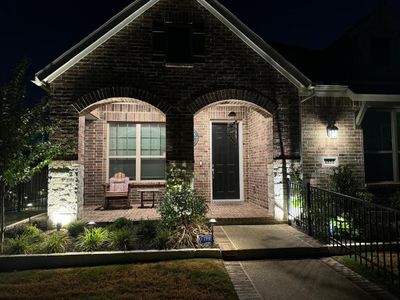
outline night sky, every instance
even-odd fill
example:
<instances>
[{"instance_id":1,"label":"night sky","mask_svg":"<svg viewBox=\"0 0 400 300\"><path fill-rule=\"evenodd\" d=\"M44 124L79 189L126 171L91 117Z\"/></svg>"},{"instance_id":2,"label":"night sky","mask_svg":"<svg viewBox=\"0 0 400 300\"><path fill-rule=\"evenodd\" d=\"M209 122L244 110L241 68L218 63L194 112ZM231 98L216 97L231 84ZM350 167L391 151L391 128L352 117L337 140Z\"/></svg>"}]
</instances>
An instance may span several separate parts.
<instances>
[{"instance_id":1,"label":"night sky","mask_svg":"<svg viewBox=\"0 0 400 300\"><path fill-rule=\"evenodd\" d=\"M11 70L22 57L27 57L31 60L30 76L41 69L93 31L126 6L130 4L133 0L111 0L107 1L79 0L1 0L0 9L1 54L0 59L0 83L4 82L9 75ZM380 3L384 2L388 5L400 9L400 0L337 0L333 1L309 0L281 0L277 1L257 0L224 0L223 3L245 23L267 41L277 42L309 48L323 48L328 46L352 25L375 9Z\"/></svg>"}]
</instances>

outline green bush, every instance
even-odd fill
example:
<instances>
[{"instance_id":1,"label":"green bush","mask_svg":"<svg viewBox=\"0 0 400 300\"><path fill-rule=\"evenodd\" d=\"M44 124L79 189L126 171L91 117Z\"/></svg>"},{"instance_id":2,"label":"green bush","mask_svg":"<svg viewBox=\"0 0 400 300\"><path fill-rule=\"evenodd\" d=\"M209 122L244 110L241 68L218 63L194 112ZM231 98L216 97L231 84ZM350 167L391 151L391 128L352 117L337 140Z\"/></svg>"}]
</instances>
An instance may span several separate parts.
<instances>
[{"instance_id":1,"label":"green bush","mask_svg":"<svg viewBox=\"0 0 400 300\"><path fill-rule=\"evenodd\" d=\"M104 249L108 240L109 236L109 232L108 230L104 228L98 227L99 228L94 228L90 229L84 228L84 232L78 236L77 247L83 251L98 251Z\"/></svg>"},{"instance_id":2,"label":"green bush","mask_svg":"<svg viewBox=\"0 0 400 300\"><path fill-rule=\"evenodd\" d=\"M123 229L131 229L133 226L133 222L130 220L126 218L122 217L123 218L119 218L116 220L111 224L106 227L111 231Z\"/></svg>"},{"instance_id":3,"label":"green bush","mask_svg":"<svg viewBox=\"0 0 400 300\"><path fill-rule=\"evenodd\" d=\"M125 228L121 228L123 229L118 229L114 231L110 232L109 238L110 246L113 248L111 249L126 251L126 250L130 250L134 241L133 233L132 230Z\"/></svg>"},{"instance_id":4,"label":"green bush","mask_svg":"<svg viewBox=\"0 0 400 300\"><path fill-rule=\"evenodd\" d=\"M82 233L83 233L86 225L86 223L82 221L73 221L75 222L71 222L67 227L68 232L71 237L76 238Z\"/></svg>"},{"instance_id":5,"label":"green bush","mask_svg":"<svg viewBox=\"0 0 400 300\"><path fill-rule=\"evenodd\" d=\"M5 234L6 237L12 239L22 235L23 234L25 229L28 226L25 224L23 225L18 225L11 228L6 231Z\"/></svg>"},{"instance_id":6,"label":"green bush","mask_svg":"<svg viewBox=\"0 0 400 300\"><path fill-rule=\"evenodd\" d=\"M208 207L204 199L200 196L187 184L183 184L181 185L172 185L168 186L163 200L160 205L159 210L163 222L166 226L175 227L182 225L188 225L193 223L204 222Z\"/></svg>"},{"instance_id":7,"label":"green bush","mask_svg":"<svg viewBox=\"0 0 400 300\"><path fill-rule=\"evenodd\" d=\"M41 252L48 253L64 253L66 249L66 247L69 241L68 236L62 233L56 232L51 234L45 236L45 237L40 247L41 248Z\"/></svg>"},{"instance_id":8,"label":"green bush","mask_svg":"<svg viewBox=\"0 0 400 300\"><path fill-rule=\"evenodd\" d=\"M155 238L156 237L159 230L159 223L158 221L150 220L142 220L138 223L137 227L136 232L137 237L141 240L151 240Z\"/></svg>"},{"instance_id":9,"label":"green bush","mask_svg":"<svg viewBox=\"0 0 400 300\"><path fill-rule=\"evenodd\" d=\"M336 192L347 195L352 196L356 196L356 195L358 184L351 167L348 165L342 165L333 169L333 173L330 177L332 185L333 190Z\"/></svg>"},{"instance_id":10,"label":"green bush","mask_svg":"<svg viewBox=\"0 0 400 300\"><path fill-rule=\"evenodd\" d=\"M30 226L25 226L18 228L18 230L15 234L15 238L10 238L5 241L5 253L10 254L25 254L34 253L38 251L39 246L42 241L44 236L41 230L35 226L29 225Z\"/></svg>"},{"instance_id":11,"label":"green bush","mask_svg":"<svg viewBox=\"0 0 400 300\"><path fill-rule=\"evenodd\" d=\"M158 249L167 249L170 238L171 237L173 233L170 230L166 229L163 229L159 230L156 237L155 238L154 246Z\"/></svg>"},{"instance_id":12,"label":"green bush","mask_svg":"<svg viewBox=\"0 0 400 300\"><path fill-rule=\"evenodd\" d=\"M13 255L18 254L28 254L32 252L32 245L29 239L26 235L21 235L14 238L8 239L5 240L5 244L4 251L7 254Z\"/></svg>"}]
</instances>

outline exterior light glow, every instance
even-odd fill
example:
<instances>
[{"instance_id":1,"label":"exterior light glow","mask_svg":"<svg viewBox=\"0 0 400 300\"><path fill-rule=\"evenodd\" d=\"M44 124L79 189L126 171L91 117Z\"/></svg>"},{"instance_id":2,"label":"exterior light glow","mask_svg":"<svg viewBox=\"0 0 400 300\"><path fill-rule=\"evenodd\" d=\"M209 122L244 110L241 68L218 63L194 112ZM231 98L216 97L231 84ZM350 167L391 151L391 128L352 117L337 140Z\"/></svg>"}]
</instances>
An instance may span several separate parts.
<instances>
[{"instance_id":1,"label":"exterior light glow","mask_svg":"<svg viewBox=\"0 0 400 300\"><path fill-rule=\"evenodd\" d=\"M338 129L339 131L338 127L335 126L335 122L333 120L331 123L330 121L327 127L327 136L332 139L336 139L338 135Z\"/></svg>"}]
</instances>

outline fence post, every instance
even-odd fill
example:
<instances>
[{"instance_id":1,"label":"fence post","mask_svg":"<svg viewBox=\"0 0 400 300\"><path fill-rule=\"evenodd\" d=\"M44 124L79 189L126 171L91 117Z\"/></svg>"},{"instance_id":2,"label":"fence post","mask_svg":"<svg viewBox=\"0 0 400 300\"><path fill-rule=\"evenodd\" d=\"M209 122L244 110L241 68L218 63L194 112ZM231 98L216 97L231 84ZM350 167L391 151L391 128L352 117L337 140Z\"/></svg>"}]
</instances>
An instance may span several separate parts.
<instances>
[{"instance_id":1,"label":"fence post","mask_svg":"<svg viewBox=\"0 0 400 300\"><path fill-rule=\"evenodd\" d=\"M306 205L307 217L308 231L308 235L312 236L313 235L312 224L312 219L311 200L311 186L309 182L308 182L306 186Z\"/></svg>"}]
</instances>

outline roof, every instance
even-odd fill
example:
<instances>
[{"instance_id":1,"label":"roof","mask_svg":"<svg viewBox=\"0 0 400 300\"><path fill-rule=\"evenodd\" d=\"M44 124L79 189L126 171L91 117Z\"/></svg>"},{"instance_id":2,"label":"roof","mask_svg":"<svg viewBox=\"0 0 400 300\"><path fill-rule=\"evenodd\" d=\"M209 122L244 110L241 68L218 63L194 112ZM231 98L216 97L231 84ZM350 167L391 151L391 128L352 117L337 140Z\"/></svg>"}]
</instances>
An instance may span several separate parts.
<instances>
[{"instance_id":1,"label":"roof","mask_svg":"<svg viewBox=\"0 0 400 300\"><path fill-rule=\"evenodd\" d=\"M400 60L397 55L400 51L400 15L398 11L384 6L380 6L350 28L337 40L325 49L307 49L279 44L271 44L276 49L300 68L315 84L332 85L347 85L353 92L361 94L400 94ZM374 39L383 37L391 41L385 46L383 42L380 56L374 56ZM384 58L391 56L392 61L381 64L380 57Z\"/></svg>"},{"instance_id":2,"label":"roof","mask_svg":"<svg viewBox=\"0 0 400 300\"><path fill-rule=\"evenodd\" d=\"M50 83L114 35L161 0L137 0L128 6L95 31L89 35L76 45L67 51L43 69L36 73L36 77L34 83L40 86ZM196 1L218 19L251 48L266 61L270 64L298 88L309 88L311 85L311 81L293 65L242 22L226 8L216 0L192 0Z\"/></svg>"}]
</instances>

